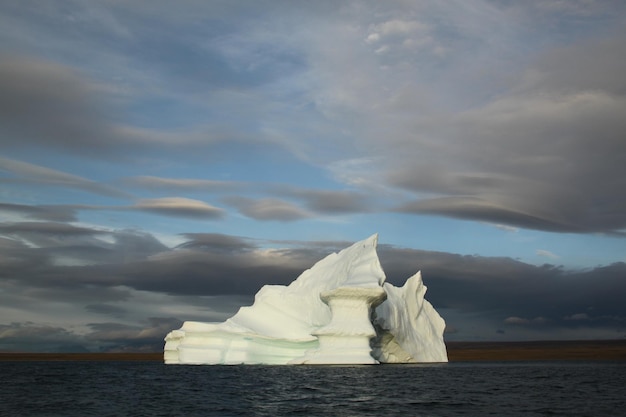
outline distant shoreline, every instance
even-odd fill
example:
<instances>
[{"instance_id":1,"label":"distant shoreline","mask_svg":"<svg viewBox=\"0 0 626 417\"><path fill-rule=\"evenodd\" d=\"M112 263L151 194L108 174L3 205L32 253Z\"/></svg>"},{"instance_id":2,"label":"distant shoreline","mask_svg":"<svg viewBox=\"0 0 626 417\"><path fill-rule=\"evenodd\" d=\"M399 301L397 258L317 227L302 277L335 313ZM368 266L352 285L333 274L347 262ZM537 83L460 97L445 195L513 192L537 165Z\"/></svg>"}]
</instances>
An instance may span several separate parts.
<instances>
[{"instance_id":1,"label":"distant shoreline","mask_svg":"<svg viewBox=\"0 0 626 417\"><path fill-rule=\"evenodd\" d=\"M0 362L5 361L163 361L163 352L145 353L57 353L42 353L20 352L0 352Z\"/></svg>"},{"instance_id":2,"label":"distant shoreline","mask_svg":"<svg viewBox=\"0 0 626 417\"><path fill-rule=\"evenodd\" d=\"M543 341L521 342L446 342L450 362L479 361L533 361L564 360L568 361L583 360L609 360L626 361L626 340L601 340L597 341ZM0 352L0 361L163 361L163 352L139 353L40 353L18 352Z\"/></svg>"},{"instance_id":3,"label":"distant shoreline","mask_svg":"<svg viewBox=\"0 0 626 417\"><path fill-rule=\"evenodd\" d=\"M626 340L616 340L574 341L540 341L518 342L446 342L450 362L467 361L508 361L565 360L626 360Z\"/></svg>"}]
</instances>

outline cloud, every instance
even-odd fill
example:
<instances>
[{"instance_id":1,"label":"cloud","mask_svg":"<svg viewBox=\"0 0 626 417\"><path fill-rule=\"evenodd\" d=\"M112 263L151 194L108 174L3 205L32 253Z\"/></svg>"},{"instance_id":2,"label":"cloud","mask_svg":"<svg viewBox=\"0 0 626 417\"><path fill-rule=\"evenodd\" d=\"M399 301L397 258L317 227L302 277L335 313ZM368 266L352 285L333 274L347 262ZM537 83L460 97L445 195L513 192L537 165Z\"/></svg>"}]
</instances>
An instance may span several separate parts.
<instances>
[{"instance_id":1,"label":"cloud","mask_svg":"<svg viewBox=\"0 0 626 417\"><path fill-rule=\"evenodd\" d=\"M164 215L193 218L198 219L217 219L222 218L225 214L224 210L213 206L201 201L179 197L163 197L165 198L145 199L140 199L130 208Z\"/></svg>"},{"instance_id":2,"label":"cloud","mask_svg":"<svg viewBox=\"0 0 626 417\"><path fill-rule=\"evenodd\" d=\"M79 227L64 223L52 222L21 222L19 223L4 223L0 224L0 232L10 234L19 234L24 235L35 234L61 236L67 236L92 235L102 233L102 231L84 227Z\"/></svg>"},{"instance_id":3,"label":"cloud","mask_svg":"<svg viewBox=\"0 0 626 417\"><path fill-rule=\"evenodd\" d=\"M547 320L543 317L536 317L532 319L523 318L514 316L508 317L502 321L506 324L511 325L525 326L534 325L543 325L547 323Z\"/></svg>"},{"instance_id":4,"label":"cloud","mask_svg":"<svg viewBox=\"0 0 626 417\"><path fill-rule=\"evenodd\" d=\"M577 313L575 314L570 315L572 316L567 316L564 318L565 320L584 321L589 320L589 318L588 314L584 313Z\"/></svg>"},{"instance_id":5,"label":"cloud","mask_svg":"<svg viewBox=\"0 0 626 417\"><path fill-rule=\"evenodd\" d=\"M401 206L395 209L400 212L419 214L432 214L462 219L483 221L499 223L533 229L561 232L574 231L583 232L576 224L564 223L564 220L538 213L534 213L530 210L523 213L517 205L506 206L496 201L470 196L465 197L445 197L417 200Z\"/></svg>"},{"instance_id":6,"label":"cloud","mask_svg":"<svg viewBox=\"0 0 626 417\"><path fill-rule=\"evenodd\" d=\"M130 62L117 51L102 51L95 55L90 51L83 50L84 54L76 59L86 63L85 55L95 58L89 65L66 64L37 57L0 53L0 148L12 151L38 148L55 150L82 157L101 159L124 158L136 151L148 152L153 146L166 147L172 152L207 146L224 141L248 141L249 134L226 123L207 123L205 118L176 116L170 115L168 125L155 127L152 121L144 121L141 115L138 120L130 120L128 107L136 106L141 109L144 102L159 101L175 102L181 114L207 112L205 105L186 97L177 90L170 87L164 91L160 83L169 83L188 78L155 73L138 55ZM105 75L103 68L91 67L98 61L112 73L124 74L133 80L121 81L95 77ZM204 75L197 79L184 89L192 90L207 81ZM187 62L177 70L189 71L187 66L195 68L191 62ZM135 66L146 70L135 75L129 68ZM183 41L173 46L188 50ZM158 78L147 82L146 72ZM102 38L92 39L95 45L101 45ZM152 33L148 40L143 39L143 43L152 43ZM219 72L223 75L229 75L225 67ZM64 51L70 56L77 51ZM248 104L251 112L256 108ZM142 56L150 61L150 57Z\"/></svg>"},{"instance_id":7,"label":"cloud","mask_svg":"<svg viewBox=\"0 0 626 417\"><path fill-rule=\"evenodd\" d=\"M96 303L92 304L89 304L84 307L86 311L93 313L111 316L116 317L123 317L127 314L127 310L118 306L102 303Z\"/></svg>"},{"instance_id":8,"label":"cloud","mask_svg":"<svg viewBox=\"0 0 626 417\"><path fill-rule=\"evenodd\" d=\"M476 256L464 256L445 253L383 247L379 251L382 265L391 283L401 283L412 269L421 268L425 282L429 289L428 298L437 308L452 309L466 315L485 315L502 320L507 317L542 317L551 321L552 326L564 325L563 317L592 308L599 315L617 318L626 316L626 312L619 304L619 294L626 290L625 284L620 277L626 270L626 264L618 263L586 270L567 270L551 265L534 266L508 258L495 258ZM615 327L621 327L619 318L603 323Z\"/></svg>"},{"instance_id":9,"label":"cloud","mask_svg":"<svg viewBox=\"0 0 626 417\"><path fill-rule=\"evenodd\" d=\"M147 325L129 321L133 317L154 316L155 310L175 319L223 320L225 313L220 313L226 306L231 315L238 306L251 303L253 295L265 284L289 284L302 272L331 252L347 246L347 242L283 242L282 249L262 249L265 244L276 246L280 242L266 242L228 235L196 233L185 234L187 241L175 249L165 247L148 234L132 231L108 232L112 240L86 239L90 230L61 229L43 226L41 234L65 236L63 240L50 238L38 241L37 247L16 242L5 247L0 270L0 309L11 309L13 315L20 310L31 320L61 302L83 310L93 323L102 323L96 317L104 316L111 325L98 324L91 327L88 346L134 346L138 349L156 345L159 333L176 327L166 320L163 325ZM573 322L583 322L581 312L603 319L585 321L597 330L609 332L625 328L626 314L621 296L626 290L623 277L626 272L626 264L618 263L586 270L568 270L551 265L535 266L511 259L460 255L379 245L379 255L389 283L400 285L418 270L422 271L428 290L427 297L456 331L448 336L461 340L467 338L471 327L481 322L494 333L503 323L532 325L538 331L573 329ZM14 238L29 239L33 224L13 228ZM73 265L59 263L54 259L70 257L78 259ZM515 329L507 329L507 337L516 337ZM233 305L224 302L230 297L239 297ZM139 299L145 299L141 312L137 311ZM81 251L75 250L80 241ZM194 299L188 297L210 297Z\"/></svg>"},{"instance_id":10,"label":"cloud","mask_svg":"<svg viewBox=\"0 0 626 417\"><path fill-rule=\"evenodd\" d=\"M552 259L559 259L559 256L549 251L541 249L537 249L536 252L537 256L546 257Z\"/></svg>"},{"instance_id":11,"label":"cloud","mask_svg":"<svg viewBox=\"0 0 626 417\"><path fill-rule=\"evenodd\" d=\"M161 4L149 11L129 5L83 6L72 13L72 27L83 29L91 48L69 51L67 33L31 38L14 23L12 43L31 45L35 39L46 38L46 46L68 61L62 64L20 55L1 61L5 102L4 145L12 148L35 145L71 151L129 149L149 150L152 144L180 153L178 148L213 149L214 144L256 143L283 148L300 161L330 170L348 160L375 161L336 178L375 198L379 190L412 192L413 203L398 198L393 204L408 213L426 213L549 231L617 233L625 227L620 189L624 187L623 141L624 131L624 34L616 29L622 7L609 2L574 2L566 7L560 2L537 2L522 6L475 1L452 5L429 1L414 3L392 2L382 14L375 4L257 7L255 13L241 15L241 6L188 4L184 12ZM251 218L280 220L306 218L310 211L327 214L358 212L359 195L334 199L311 193L302 196L307 210L277 199L237 203ZM127 184L151 189L231 191L234 183L197 179L142 176L125 180ZM221 23L202 32L194 28L181 31L182 16L200 15L208 10ZM585 29L558 38L552 31L580 24L583 15L586 25L607 26L592 38ZM43 29L29 21L33 12L9 10L14 19L39 35ZM158 124L142 112L164 105L168 112L168 125ZM156 36L147 28L154 22L175 36ZM28 124L18 109L26 103L34 103ZM112 47L119 38L132 39L129 50ZM51 11L38 14L36 22L51 20ZM93 78L103 74L119 74L120 80ZM137 107L132 124L124 117ZM259 14L271 23L249 17ZM274 206L269 216L263 206Z\"/></svg>"},{"instance_id":12,"label":"cloud","mask_svg":"<svg viewBox=\"0 0 626 417\"><path fill-rule=\"evenodd\" d=\"M513 316L511 317L507 317L504 321L505 324L524 325L530 323L530 320L523 318Z\"/></svg>"},{"instance_id":13,"label":"cloud","mask_svg":"<svg viewBox=\"0 0 626 417\"><path fill-rule=\"evenodd\" d=\"M196 318L222 318L266 284L285 284L329 252L347 246L347 242L266 241L197 230L179 234L172 249L150 233L74 224L78 217L103 218L102 212L145 213L205 221L225 219L227 212L199 193L230 193L221 200L253 221L290 221L356 213L394 216L382 210L485 222L507 230L533 229L558 233L606 233L623 237L626 226L626 141L626 40L623 28L624 4L612 1L538 1L527 3L469 1L449 3L428 0L419 2L361 3L252 4L185 2L183 8L166 2L140 3L78 4L62 13L56 4L31 9L18 3L2 5L0 87L0 183L22 200L0 203L0 210L16 222L0 224L0 317L25 317L12 334L57 334L59 343L88 343L68 326L44 325L66 305L63 319L92 322L90 343L121 347L126 339L147 347L151 342L139 336L143 330L154 336L165 328L148 317ZM508 317L530 322L526 326L506 326L507 336L538 327L555 332L587 325L599 332L624 328L624 263L618 263L574 271L553 265L533 266L513 259L460 255L380 246L380 255L390 282L398 284L422 268L430 300L450 318L450 334L461 339L476 322L492 335ZM135 203L47 204L51 192L76 190ZM275 174L291 185L306 177L308 187L321 178L328 188L300 188L263 182L277 163L284 169ZM107 168L121 177L110 183L95 178ZM211 25L188 25L191 18L211 15ZM85 172L85 157L102 162ZM229 172L231 160L247 169ZM54 201L66 201L69 194L57 193ZM54 170L62 163L78 171ZM218 181L230 175L243 181ZM541 327L533 319L546 318Z\"/></svg>"},{"instance_id":14,"label":"cloud","mask_svg":"<svg viewBox=\"0 0 626 417\"><path fill-rule=\"evenodd\" d=\"M433 44L433 38L430 32L431 26L418 20L397 19L393 19L378 23L370 26L365 42L377 46L375 53L380 54L390 51L393 44L398 45L405 50L408 47L412 49L419 48Z\"/></svg>"},{"instance_id":15,"label":"cloud","mask_svg":"<svg viewBox=\"0 0 626 417\"><path fill-rule=\"evenodd\" d=\"M58 280L63 281L63 269L68 268L68 283L75 274L82 274L80 266L91 265L104 265L103 270L110 269L111 273L117 268L116 263L131 259L136 261L152 254L168 250L165 246L151 235L139 231L127 230L107 230L50 222L21 222L19 223L0 223L0 242L5 242L5 257L0 258L0 264L4 268L0 276L12 280L18 280L22 274L32 274L33 284L47 287L46 280L50 280L53 287Z\"/></svg>"},{"instance_id":16,"label":"cloud","mask_svg":"<svg viewBox=\"0 0 626 417\"><path fill-rule=\"evenodd\" d=\"M609 42L599 41L553 50L549 54L564 55L564 60L541 58L524 70L520 81L503 94L479 106L449 115L446 122L440 118L414 123L414 130L422 132L403 142L402 155L394 155L405 163L395 163L387 168L387 179L390 184L415 193L415 200L398 206L400 211L418 214L424 213L491 222L532 229L561 232L590 233L618 233L626 227L626 217L621 209L626 203L622 190L626 185L626 169L623 160L626 150L626 143L622 139L626 133L626 85L618 75L626 70L626 61L614 55L626 47L626 40L622 37ZM597 58L591 62L588 58L590 54ZM606 72L606 79L596 75Z\"/></svg>"},{"instance_id":17,"label":"cloud","mask_svg":"<svg viewBox=\"0 0 626 417\"><path fill-rule=\"evenodd\" d=\"M534 67L527 71L521 85L517 87L522 91L525 89L536 90L544 88L551 92L557 92L561 94L569 94L577 92L604 92L621 96L626 95L626 83L620 75L626 67L626 42L623 37L624 33L618 33L616 37L587 40L577 44L553 49L539 57Z\"/></svg>"},{"instance_id":18,"label":"cloud","mask_svg":"<svg viewBox=\"0 0 626 417\"><path fill-rule=\"evenodd\" d=\"M244 215L253 219L263 221L281 221L286 222L304 219L312 216L310 213L287 201L275 198L254 199L245 197L229 197L224 199L225 202L236 207Z\"/></svg>"},{"instance_id":19,"label":"cloud","mask_svg":"<svg viewBox=\"0 0 626 417\"><path fill-rule=\"evenodd\" d=\"M616 10L613 9L617 5L609 0L595 0L591 1L583 0L562 1L558 0L542 0L527 3L528 8L527 12L530 18L540 19L549 16L551 17L558 16L590 17L605 16L609 15ZM512 5L514 9L518 5Z\"/></svg>"},{"instance_id":20,"label":"cloud","mask_svg":"<svg viewBox=\"0 0 626 417\"><path fill-rule=\"evenodd\" d=\"M35 206L20 204L0 203L0 212L2 211L12 213L32 219L51 221L66 222L78 220L76 218L75 210L72 208L60 206Z\"/></svg>"},{"instance_id":21,"label":"cloud","mask_svg":"<svg viewBox=\"0 0 626 417\"><path fill-rule=\"evenodd\" d=\"M360 192L349 190L325 190L307 189L291 187L272 187L273 191L278 194L292 198L296 198L304 201L307 207L313 212L320 214L338 214L359 213L372 211L375 203L367 194Z\"/></svg>"},{"instance_id":22,"label":"cloud","mask_svg":"<svg viewBox=\"0 0 626 417\"><path fill-rule=\"evenodd\" d=\"M43 325L27 322L25 323L13 323L6 325L0 323L0 351L23 351L25 346L30 347L29 351L44 352L65 352L63 351L78 352L87 350L82 344L82 340L79 336L64 328L55 326Z\"/></svg>"},{"instance_id":23,"label":"cloud","mask_svg":"<svg viewBox=\"0 0 626 417\"><path fill-rule=\"evenodd\" d=\"M67 256L73 254L72 258L77 255L84 260L91 259L98 252L106 251L106 243L98 239L98 235L103 236L105 232L89 228L70 225L65 223L49 222L18 222L16 223L0 223L0 235L13 241L16 245L7 253L11 254L8 259L9 264L27 264L35 260L43 267L50 260L54 257L54 252L62 253ZM28 248L38 249L30 254Z\"/></svg>"},{"instance_id":24,"label":"cloud","mask_svg":"<svg viewBox=\"0 0 626 417\"><path fill-rule=\"evenodd\" d=\"M132 205L120 206L96 205L74 205L40 206L20 205L4 203L0 203L0 212L4 211L16 214L22 217L44 220L52 220L48 222L31 222L39 225L34 228L42 230L45 223L52 227L73 227L60 222L76 221L76 211L140 211L167 216L179 217L203 220L215 220L223 218L226 214L225 210L199 200L180 197L163 197L150 199L138 199ZM29 222L22 222L22 228Z\"/></svg>"},{"instance_id":25,"label":"cloud","mask_svg":"<svg viewBox=\"0 0 626 417\"><path fill-rule=\"evenodd\" d=\"M213 191L227 191L242 188L245 184L234 181L225 181L201 179L167 178L148 176L140 176L125 179L124 182L131 185L148 189L161 190L173 190L180 191L184 190Z\"/></svg>"},{"instance_id":26,"label":"cloud","mask_svg":"<svg viewBox=\"0 0 626 417\"><path fill-rule=\"evenodd\" d=\"M83 333L77 333L62 327L35 324L31 322L13 323L6 325L0 324L0 351L60 352L79 352L96 351L119 352L127 351L136 352L142 351L149 352L157 352L162 350L164 337L169 331L182 325L182 321L172 318L148 318L145 323L137 325L130 325L109 322L88 324L90 331Z\"/></svg>"},{"instance_id":27,"label":"cloud","mask_svg":"<svg viewBox=\"0 0 626 417\"><path fill-rule=\"evenodd\" d=\"M117 197L129 197L129 195L121 191L107 185L78 176L64 172L21 161L0 157L0 170L12 174L15 178L1 178L0 182L17 182L42 186L54 186L78 189L92 193L106 196Z\"/></svg>"},{"instance_id":28,"label":"cloud","mask_svg":"<svg viewBox=\"0 0 626 417\"><path fill-rule=\"evenodd\" d=\"M246 239L232 236L214 233L186 233L182 235L188 239L185 243L181 244L178 248L191 249L200 249L218 252L222 251L227 253L232 252L248 251L256 248L256 246L250 243L250 239Z\"/></svg>"},{"instance_id":29,"label":"cloud","mask_svg":"<svg viewBox=\"0 0 626 417\"><path fill-rule=\"evenodd\" d=\"M144 291L152 291L184 295L252 295L266 284L288 284L307 267L302 259L292 259L283 252L243 251L232 251L228 253L222 248L217 249L179 249L158 254L142 261L129 263L119 270L116 282ZM103 285L102 281L98 279L98 284ZM176 276L176 280L171 279Z\"/></svg>"},{"instance_id":30,"label":"cloud","mask_svg":"<svg viewBox=\"0 0 626 417\"><path fill-rule=\"evenodd\" d=\"M34 283L52 288L56 286L124 286L143 291L162 292L172 294L201 294L205 295L238 294L252 295L263 285L268 283L287 284L329 252L328 245L305 244L300 246L278 250L264 250L244 238L215 234L188 234L189 240L176 249L166 248L149 235L128 231L123 233L115 232L115 241L106 248L112 255L96 250L100 255L100 262L81 266L55 266L51 261L42 261L46 268L38 268L42 263L41 256L48 258L62 255L64 250L73 251L71 242L49 239L46 247L16 246L13 254L25 260L32 258L38 259L37 264L28 261L20 264L21 271L4 269L1 277L8 278L22 276L23 284ZM533 266L508 258L493 258L394 248L382 245L379 249L380 257L389 281L398 286L419 269L424 270L424 278L430 289L429 296L436 306L468 312L502 312L503 316L533 317L544 316L555 320L594 307L597 315L616 316L624 315L619 297L609 295L618 293L623 286L619 276L626 268L626 264L618 263L585 271L567 271L555 266ZM84 254L90 254L90 248L99 249L104 242L95 240L85 242ZM125 253L124 263L115 262L116 256Z\"/></svg>"},{"instance_id":31,"label":"cloud","mask_svg":"<svg viewBox=\"0 0 626 417\"><path fill-rule=\"evenodd\" d=\"M516 233L520 230L518 228L511 226L499 224L492 224L492 226L497 228L506 232L512 233Z\"/></svg>"},{"instance_id":32,"label":"cloud","mask_svg":"<svg viewBox=\"0 0 626 417\"><path fill-rule=\"evenodd\" d=\"M72 152L90 153L96 150L101 152L111 148L111 144L117 142L121 139L110 121L114 116L110 107L101 100L96 99L97 85L74 69L57 63L37 58L3 54L0 60L0 135L0 146L10 149L23 146L34 145L46 147L57 146Z\"/></svg>"},{"instance_id":33,"label":"cloud","mask_svg":"<svg viewBox=\"0 0 626 417\"><path fill-rule=\"evenodd\" d=\"M364 194L346 191L312 191L299 193L307 202L307 206L320 213L335 214L363 212L371 211L371 207L367 203L367 198Z\"/></svg>"},{"instance_id":34,"label":"cloud","mask_svg":"<svg viewBox=\"0 0 626 417\"><path fill-rule=\"evenodd\" d=\"M615 30L619 22L599 8L594 16L611 28L581 43L580 37L561 38L520 11L535 7L516 7L497 3L469 2L453 7L434 2L422 2L413 6L395 4L383 15L369 15L367 20L355 9L346 8L340 22L330 21L322 36L306 38L311 65L310 72L317 89L304 92L324 116L343 125L349 134L333 136L333 141L353 145L351 160L373 160L370 164L350 168L350 172L336 179L371 192L365 185L375 183L378 187L413 192L414 204L400 200L397 206L407 213L439 215L538 230L581 233L619 233L626 225L622 210L625 170L623 165L626 106L622 73L626 71L622 50L626 44L623 31ZM427 34L433 46L449 52L437 57L422 53L387 53L400 48L408 33ZM325 166L331 168L349 157L338 153ZM546 21L556 25L563 16L555 12ZM579 21L579 12L567 16L567 25ZM356 66L360 69L358 76L344 68ZM380 46L389 46L385 54L374 53ZM536 43L539 38L554 41L542 46ZM586 13L594 12L593 7L585 7Z\"/></svg>"},{"instance_id":35,"label":"cloud","mask_svg":"<svg viewBox=\"0 0 626 417\"><path fill-rule=\"evenodd\" d=\"M99 345L101 349L109 352L132 351L143 351L152 352L162 350L164 337L170 330L178 328L182 325L182 321L174 318L156 318L152 317L142 326L134 326L110 322L104 323L90 323L91 332L85 335L85 339L90 342L94 342Z\"/></svg>"}]
</instances>

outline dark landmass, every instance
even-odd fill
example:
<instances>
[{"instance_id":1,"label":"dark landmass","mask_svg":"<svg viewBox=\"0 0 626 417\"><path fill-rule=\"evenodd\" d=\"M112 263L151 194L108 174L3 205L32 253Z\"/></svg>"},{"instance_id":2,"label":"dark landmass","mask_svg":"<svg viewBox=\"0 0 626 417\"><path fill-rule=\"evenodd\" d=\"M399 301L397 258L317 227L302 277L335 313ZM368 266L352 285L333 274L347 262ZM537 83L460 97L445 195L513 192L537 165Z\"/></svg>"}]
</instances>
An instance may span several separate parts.
<instances>
[{"instance_id":1,"label":"dark landmass","mask_svg":"<svg viewBox=\"0 0 626 417\"><path fill-rule=\"evenodd\" d=\"M599 341L540 341L518 342L447 342L449 361L527 361L550 360L626 360L626 340L601 340Z\"/></svg>"},{"instance_id":2,"label":"dark landmass","mask_svg":"<svg viewBox=\"0 0 626 417\"><path fill-rule=\"evenodd\" d=\"M147 353L37 353L15 352L0 352L0 361L163 361L163 352Z\"/></svg>"},{"instance_id":3,"label":"dark landmass","mask_svg":"<svg viewBox=\"0 0 626 417\"><path fill-rule=\"evenodd\" d=\"M566 361L581 360L613 360L622 361L626 360L626 340L603 340L599 341L541 341L519 342L446 342L450 362L475 361L539 361L562 360ZM163 361L163 352L143 353L35 353L13 352L0 352L0 361Z\"/></svg>"}]
</instances>

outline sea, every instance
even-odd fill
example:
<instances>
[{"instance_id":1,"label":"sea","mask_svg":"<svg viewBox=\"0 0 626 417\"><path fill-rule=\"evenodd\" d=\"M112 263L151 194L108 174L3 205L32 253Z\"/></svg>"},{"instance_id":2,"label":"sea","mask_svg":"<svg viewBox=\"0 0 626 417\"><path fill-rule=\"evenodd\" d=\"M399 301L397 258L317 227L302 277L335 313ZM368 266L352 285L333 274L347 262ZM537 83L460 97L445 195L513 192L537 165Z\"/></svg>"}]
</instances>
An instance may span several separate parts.
<instances>
[{"instance_id":1,"label":"sea","mask_svg":"<svg viewBox=\"0 0 626 417\"><path fill-rule=\"evenodd\" d=\"M43 361L39 362L0 362L0 373L4 381L0 389L0 416L281 416L592 416L626 416L626 362L458 362L428 365L310 366L211 366L167 365L152 361L123 362Z\"/></svg>"}]
</instances>

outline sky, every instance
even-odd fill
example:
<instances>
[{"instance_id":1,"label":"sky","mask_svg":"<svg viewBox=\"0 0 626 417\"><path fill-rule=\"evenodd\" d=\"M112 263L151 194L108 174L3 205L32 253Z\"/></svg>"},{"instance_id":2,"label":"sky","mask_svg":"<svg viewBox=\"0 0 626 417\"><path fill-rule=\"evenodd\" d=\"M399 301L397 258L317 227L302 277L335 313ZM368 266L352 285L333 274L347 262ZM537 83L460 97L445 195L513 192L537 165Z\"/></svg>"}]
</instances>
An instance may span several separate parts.
<instances>
[{"instance_id":1,"label":"sky","mask_svg":"<svg viewBox=\"0 0 626 417\"><path fill-rule=\"evenodd\" d=\"M223 321L247 304L264 284L287 284L326 255L378 232L380 260L390 283L399 285L420 269L432 304L447 322L446 341L624 339L626 333L626 2L610 0L506 0L220 1L26 0L0 3L0 351L160 351L164 335L186 320Z\"/></svg>"}]
</instances>

